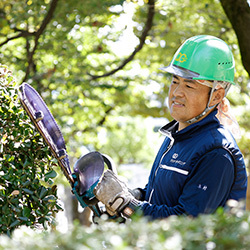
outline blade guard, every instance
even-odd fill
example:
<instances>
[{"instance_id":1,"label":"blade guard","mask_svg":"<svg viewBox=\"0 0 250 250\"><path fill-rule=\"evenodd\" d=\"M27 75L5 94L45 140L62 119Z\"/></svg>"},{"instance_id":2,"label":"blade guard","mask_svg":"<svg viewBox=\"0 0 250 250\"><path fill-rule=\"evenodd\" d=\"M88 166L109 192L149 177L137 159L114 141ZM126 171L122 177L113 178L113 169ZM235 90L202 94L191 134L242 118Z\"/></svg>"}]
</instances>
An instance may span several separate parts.
<instances>
[{"instance_id":1,"label":"blade guard","mask_svg":"<svg viewBox=\"0 0 250 250\"><path fill-rule=\"evenodd\" d=\"M74 186L80 196L84 195L86 197L90 199L94 197L93 191L95 186L96 186L102 175L104 171L104 163L107 165L108 169L112 170L113 172L117 173L116 169L112 160L109 156L100 153L96 151L95 152L91 152L83 156L75 163L73 176L78 183L77 185L76 182Z\"/></svg>"},{"instance_id":2,"label":"blade guard","mask_svg":"<svg viewBox=\"0 0 250 250\"><path fill-rule=\"evenodd\" d=\"M97 206L98 201L94 195L93 191L100 179L104 171L104 159L99 152L91 152L81 157L76 163L75 162L73 177L75 181L73 186L72 191L75 195L83 208L89 206L92 210L96 216L100 217L102 212L100 210L98 204Z\"/></svg>"},{"instance_id":3,"label":"blade guard","mask_svg":"<svg viewBox=\"0 0 250 250\"><path fill-rule=\"evenodd\" d=\"M93 185L97 184L97 183L102 175L104 170L104 161L102 155L98 152L91 152L83 156L75 163L74 168L74 173L79 181L79 184L77 188L78 190L79 195L83 195L84 193L88 193L87 197L92 199L94 195L92 195L91 188L93 191Z\"/></svg>"},{"instance_id":4,"label":"blade guard","mask_svg":"<svg viewBox=\"0 0 250 250\"><path fill-rule=\"evenodd\" d=\"M57 160L64 174L70 183L72 186L74 181L73 180L68 157L66 150L65 142L62 134L53 116L50 112L47 106L36 90L26 83L24 83L19 87L20 99L22 104L32 121L46 142L50 148L53 154Z\"/></svg>"}]
</instances>

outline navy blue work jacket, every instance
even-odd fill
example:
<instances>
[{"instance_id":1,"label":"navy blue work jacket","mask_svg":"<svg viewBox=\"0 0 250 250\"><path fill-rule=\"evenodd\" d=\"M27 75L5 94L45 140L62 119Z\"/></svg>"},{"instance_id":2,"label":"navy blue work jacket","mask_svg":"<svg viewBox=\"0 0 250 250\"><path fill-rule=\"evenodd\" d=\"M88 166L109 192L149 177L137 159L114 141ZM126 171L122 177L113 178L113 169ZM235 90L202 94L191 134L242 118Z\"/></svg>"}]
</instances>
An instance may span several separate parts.
<instances>
[{"instance_id":1,"label":"navy blue work jacket","mask_svg":"<svg viewBox=\"0 0 250 250\"><path fill-rule=\"evenodd\" d=\"M145 200L142 205L143 214L154 219L167 217L171 215L175 215L186 214L196 216L201 213L212 213L220 206L224 207L228 199L241 200L246 199L247 179L246 170L243 157L233 137L229 131L223 127L215 116L217 111L213 111L207 117L196 123L190 125L181 131L177 131L178 124L175 120L160 129L160 130L166 137L154 161L147 185L143 191Z\"/></svg>"}]
</instances>

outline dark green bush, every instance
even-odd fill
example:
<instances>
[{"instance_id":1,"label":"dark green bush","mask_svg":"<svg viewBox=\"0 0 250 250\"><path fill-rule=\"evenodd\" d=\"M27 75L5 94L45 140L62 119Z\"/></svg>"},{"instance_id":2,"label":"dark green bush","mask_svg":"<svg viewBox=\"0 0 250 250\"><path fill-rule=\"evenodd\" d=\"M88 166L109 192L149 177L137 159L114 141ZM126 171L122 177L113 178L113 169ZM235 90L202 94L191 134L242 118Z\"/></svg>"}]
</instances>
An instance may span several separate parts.
<instances>
[{"instance_id":1,"label":"dark green bush","mask_svg":"<svg viewBox=\"0 0 250 250\"><path fill-rule=\"evenodd\" d=\"M14 79L11 73L6 66L0 65L0 234L5 233L10 234L13 230L21 225L24 225L32 227L39 226L45 227L53 221L54 214L61 208L57 203L56 186L53 186L53 179L56 175L51 166L55 164L54 160L40 135L35 129L22 107L18 99L18 90Z\"/></svg>"}]
</instances>

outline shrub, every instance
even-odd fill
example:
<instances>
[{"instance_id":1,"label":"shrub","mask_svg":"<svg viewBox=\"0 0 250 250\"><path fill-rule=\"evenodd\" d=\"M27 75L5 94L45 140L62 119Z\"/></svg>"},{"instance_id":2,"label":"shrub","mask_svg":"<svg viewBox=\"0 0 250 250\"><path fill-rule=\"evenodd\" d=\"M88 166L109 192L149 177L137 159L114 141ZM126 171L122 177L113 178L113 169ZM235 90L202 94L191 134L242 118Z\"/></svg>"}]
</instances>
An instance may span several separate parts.
<instances>
[{"instance_id":1,"label":"shrub","mask_svg":"<svg viewBox=\"0 0 250 250\"><path fill-rule=\"evenodd\" d=\"M22 225L31 227L40 226L45 227L53 222L53 215L61 208L57 203L56 186L53 186L53 179L57 174L51 169L55 163L48 149L45 145L41 136L35 129L22 107L18 99L18 90L14 79L11 73L6 66L0 65L0 159L0 234L5 233L9 234L16 228Z\"/></svg>"},{"instance_id":2,"label":"shrub","mask_svg":"<svg viewBox=\"0 0 250 250\"><path fill-rule=\"evenodd\" d=\"M178 250L182 249L189 250L210 249L245 250L250 249L250 236L249 232L250 220L250 213L239 211L235 213L226 213L220 208L214 215L202 215L195 219L186 216L172 216L166 219L159 221L148 221L144 218L140 218L129 221L125 224L120 224L103 220L99 222L99 225L93 225L89 228L78 225L74 225L68 232L63 234L58 231L40 233L23 228L14 232L12 240L5 236L0 237L0 250L16 249L23 250L45 250L49 249L72 250L77 249L81 250L90 249L104 249L125 250L136 249L151 250L168 249Z\"/></svg>"}]
</instances>

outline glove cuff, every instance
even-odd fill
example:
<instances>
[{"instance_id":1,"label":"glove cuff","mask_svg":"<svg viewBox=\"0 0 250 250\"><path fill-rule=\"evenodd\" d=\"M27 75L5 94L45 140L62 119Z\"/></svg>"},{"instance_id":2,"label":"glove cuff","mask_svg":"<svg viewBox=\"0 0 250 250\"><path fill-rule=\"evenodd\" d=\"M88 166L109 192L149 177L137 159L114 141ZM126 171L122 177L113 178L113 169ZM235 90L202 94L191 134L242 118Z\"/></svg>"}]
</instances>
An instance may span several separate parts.
<instances>
[{"instance_id":1,"label":"glove cuff","mask_svg":"<svg viewBox=\"0 0 250 250\"><path fill-rule=\"evenodd\" d=\"M142 204L143 203L135 199L131 199L130 201L121 212L122 215L127 218L130 218L135 212L137 210L141 207Z\"/></svg>"}]
</instances>

